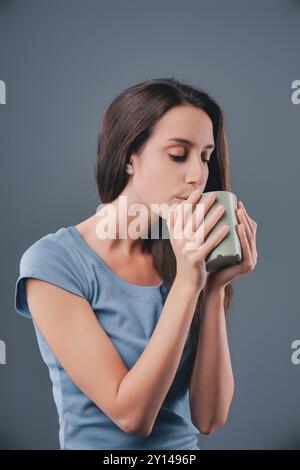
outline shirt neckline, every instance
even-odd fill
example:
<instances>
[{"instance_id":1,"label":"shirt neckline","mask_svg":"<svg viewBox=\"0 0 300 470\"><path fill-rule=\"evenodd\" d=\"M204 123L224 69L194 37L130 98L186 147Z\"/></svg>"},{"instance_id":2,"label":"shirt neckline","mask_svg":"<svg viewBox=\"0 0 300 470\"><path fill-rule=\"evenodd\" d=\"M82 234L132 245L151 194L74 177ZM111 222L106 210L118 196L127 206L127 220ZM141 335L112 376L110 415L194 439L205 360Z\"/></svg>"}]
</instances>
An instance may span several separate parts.
<instances>
[{"instance_id":1,"label":"shirt neckline","mask_svg":"<svg viewBox=\"0 0 300 470\"><path fill-rule=\"evenodd\" d=\"M135 294L140 293L144 295L151 294L155 294L160 293L161 288L164 287L166 288L166 284L162 281L157 285L153 285L149 286L139 285L131 283L122 278L113 271L107 264L86 242L78 230L75 226L70 226L66 228L71 234L75 240L85 252L92 256L100 265L105 271L110 278L116 283L124 289L128 290Z\"/></svg>"}]
</instances>

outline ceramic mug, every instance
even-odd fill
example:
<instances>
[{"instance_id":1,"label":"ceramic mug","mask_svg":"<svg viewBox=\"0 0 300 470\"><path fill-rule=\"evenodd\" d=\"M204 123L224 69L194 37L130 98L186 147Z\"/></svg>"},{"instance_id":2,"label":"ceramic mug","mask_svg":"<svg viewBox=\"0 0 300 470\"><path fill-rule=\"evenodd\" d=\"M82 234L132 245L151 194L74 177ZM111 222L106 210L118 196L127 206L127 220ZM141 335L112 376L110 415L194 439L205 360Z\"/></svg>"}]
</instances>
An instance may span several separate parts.
<instances>
[{"instance_id":1,"label":"ceramic mug","mask_svg":"<svg viewBox=\"0 0 300 470\"><path fill-rule=\"evenodd\" d=\"M235 194L229 191L213 191L202 193L199 203L203 202L203 198L207 197L212 192L216 193L216 198L204 218L204 226L205 224L205 219L213 213L217 204L222 204L225 210L220 218L208 235L205 240L206 241L210 240L223 225L228 225L229 231L221 241L207 256L205 260L207 272L214 272L239 263L242 261L242 250L237 230L238 221L236 216L237 202L237 198Z\"/></svg>"}]
</instances>

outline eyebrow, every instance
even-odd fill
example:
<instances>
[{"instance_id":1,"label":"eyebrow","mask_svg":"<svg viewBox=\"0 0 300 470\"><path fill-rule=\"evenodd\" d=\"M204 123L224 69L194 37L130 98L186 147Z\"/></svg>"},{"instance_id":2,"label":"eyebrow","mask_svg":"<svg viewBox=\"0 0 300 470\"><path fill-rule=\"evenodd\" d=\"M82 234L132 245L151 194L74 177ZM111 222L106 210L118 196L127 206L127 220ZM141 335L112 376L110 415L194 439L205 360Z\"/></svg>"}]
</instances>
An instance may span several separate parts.
<instances>
[{"instance_id":1,"label":"eyebrow","mask_svg":"<svg viewBox=\"0 0 300 470\"><path fill-rule=\"evenodd\" d=\"M193 142L190 141L186 139L176 137L168 139L168 141L175 141L180 143L189 145L193 145ZM203 148L210 149L214 149L215 147L215 145L213 144L208 144Z\"/></svg>"}]
</instances>

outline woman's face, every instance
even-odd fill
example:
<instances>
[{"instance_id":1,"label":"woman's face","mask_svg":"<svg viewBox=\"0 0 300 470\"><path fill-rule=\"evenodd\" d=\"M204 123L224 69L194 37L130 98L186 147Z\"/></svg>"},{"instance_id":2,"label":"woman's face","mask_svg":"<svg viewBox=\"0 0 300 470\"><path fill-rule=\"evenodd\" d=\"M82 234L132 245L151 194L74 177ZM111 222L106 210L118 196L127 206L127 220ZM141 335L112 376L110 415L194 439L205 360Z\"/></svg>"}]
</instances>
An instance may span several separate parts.
<instances>
[{"instance_id":1,"label":"woman's face","mask_svg":"<svg viewBox=\"0 0 300 470\"><path fill-rule=\"evenodd\" d=\"M133 194L134 199L150 208L152 204L178 204L182 202L182 198L186 199L193 190L200 189L203 193L208 177L208 165L205 160L209 160L214 148L213 126L210 118L204 111L191 105L179 105L171 109L158 121L152 134L140 155L132 154L132 165L134 172L129 181L129 187ZM190 142L180 142L172 139L184 139Z\"/></svg>"}]
</instances>

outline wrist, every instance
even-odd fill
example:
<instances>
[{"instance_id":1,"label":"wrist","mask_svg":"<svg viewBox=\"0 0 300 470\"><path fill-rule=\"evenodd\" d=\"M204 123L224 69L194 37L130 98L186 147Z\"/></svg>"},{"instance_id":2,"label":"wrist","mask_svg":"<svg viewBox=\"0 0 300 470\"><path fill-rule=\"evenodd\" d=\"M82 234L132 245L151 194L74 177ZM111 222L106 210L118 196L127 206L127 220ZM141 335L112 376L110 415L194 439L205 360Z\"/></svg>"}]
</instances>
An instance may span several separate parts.
<instances>
[{"instance_id":1,"label":"wrist","mask_svg":"<svg viewBox=\"0 0 300 470\"><path fill-rule=\"evenodd\" d=\"M194 284L187 279L185 277L185 279L181 277L177 274L175 278L173 284L177 291L178 290L183 295L197 297L199 296L202 290L200 287Z\"/></svg>"},{"instance_id":2,"label":"wrist","mask_svg":"<svg viewBox=\"0 0 300 470\"><path fill-rule=\"evenodd\" d=\"M205 288L207 292L210 291L220 292L225 292L225 285L220 285L216 283L207 281Z\"/></svg>"},{"instance_id":3,"label":"wrist","mask_svg":"<svg viewBox=\"0 0 300 470\"><path fill-rule=\"evenodd\" d=\"M225 294L225 286L211 285L206 285L205 290L205 297L207 302L207 299L214 299L219 301L223 303L224 302Z\"/></svg>"},{"instance_id":4,"label":"wrist","mask_svg":"<svg viewBox=\"0 0 300 470\"><path fill-rule=\"evenodd\" d=\"M207 281L205 287L205 291L206 293L210 293L212 292L222 294L224 295L225 291L226 284L218 284L214 278L214 273L208 273Z\"/></svg>"}]
</instances>

